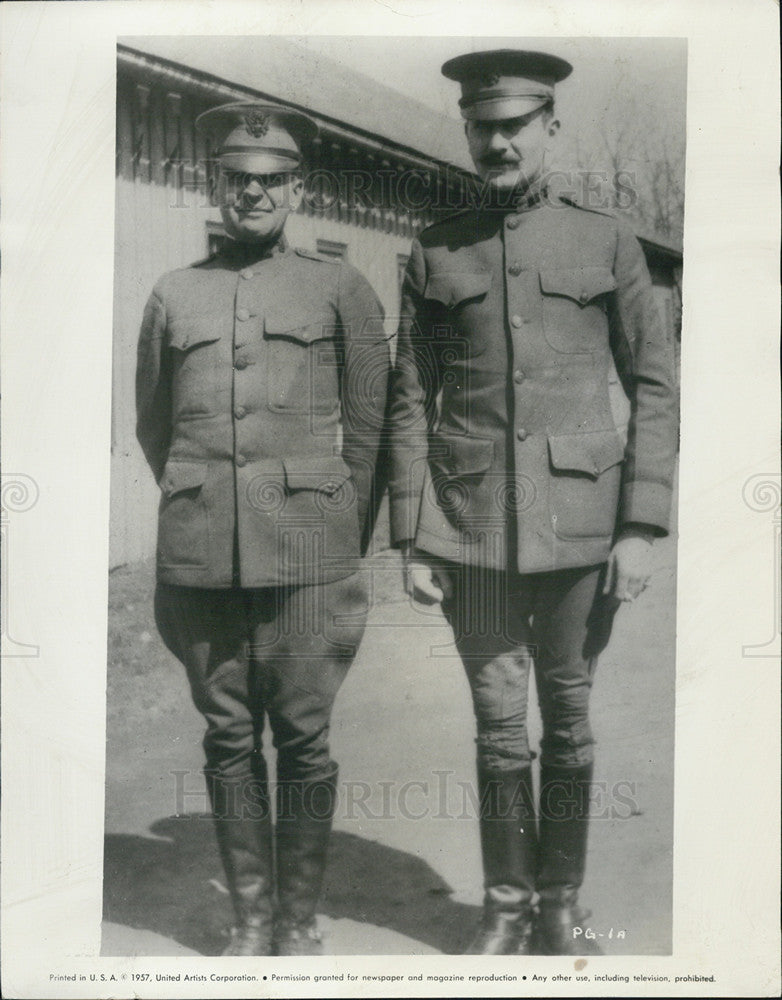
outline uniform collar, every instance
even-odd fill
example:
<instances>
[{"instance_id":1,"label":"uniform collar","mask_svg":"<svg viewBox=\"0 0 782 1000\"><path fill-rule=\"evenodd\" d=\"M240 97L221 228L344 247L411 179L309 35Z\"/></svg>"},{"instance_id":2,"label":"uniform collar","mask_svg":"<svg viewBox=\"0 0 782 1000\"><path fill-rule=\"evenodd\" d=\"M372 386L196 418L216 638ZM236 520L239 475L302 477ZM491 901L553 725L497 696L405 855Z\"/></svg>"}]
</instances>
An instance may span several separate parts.
<instances>
[{"instance_id":1,"label":"uniform collar","mask_svg":"<svg viewBox=\"0 0 782 1000\"><path fill-rule=\"evenodd\" d=\"M285 253L289 247L283 233L274 243L268 244L247 243L228 237L220 251L221 255L230 263L241 266L247 266Z\"/></svg>"},{"instance_id":2,"label":"uniform collar","mask_svg":"<svg viewBox=\"0 0 782 1000\"><path fill-rule=\"evenodd\" d=\"M488 197L483 203L483 207L493 211L505 213L522 213L538 207L545 202L548 193L545 179L540 179L535 181L522 191L504 192L490 192Z\"/></svg>"},{"instance_id":3,"label":"uniform collar","mask_svg":"<svg viewBox=\"0 0 782 1000\"><path fill-rule=\"evenodd\" d=\"M547 189L545 179L538 179L527 188L516 198L513 210L519 213L525 212L538 207L542 204L547 194Z\"/></svg>"}]
</instances>

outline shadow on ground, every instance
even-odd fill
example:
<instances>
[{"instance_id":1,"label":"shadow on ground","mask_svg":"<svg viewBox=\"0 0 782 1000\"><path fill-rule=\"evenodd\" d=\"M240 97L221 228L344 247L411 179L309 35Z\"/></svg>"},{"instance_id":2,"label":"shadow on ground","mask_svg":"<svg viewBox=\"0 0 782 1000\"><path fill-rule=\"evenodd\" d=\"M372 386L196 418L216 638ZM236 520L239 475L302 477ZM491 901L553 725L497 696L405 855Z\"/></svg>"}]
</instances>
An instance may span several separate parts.
<instances>
[{"instance_id":1,"label":"shadow on ground","mask_svg":"<svg viewBox=\"0 0 782 1000\"><path fill-rule=\"evenodd\" d=\"M221 888L224 878L219 860L210 815L189 814L156 821L149 830L155 837L117 834L105 838L104 875L104 921L158 933L204 955L219 955L226 943L225 930L233 918L229 898ZM333 919L346 919L392 930L447 954L460 954L475 926L478 908L453 902L450 888L428 864L413 855L339 830L332 835L324 893L318 911Z\"/></svg>"}]
</instances>

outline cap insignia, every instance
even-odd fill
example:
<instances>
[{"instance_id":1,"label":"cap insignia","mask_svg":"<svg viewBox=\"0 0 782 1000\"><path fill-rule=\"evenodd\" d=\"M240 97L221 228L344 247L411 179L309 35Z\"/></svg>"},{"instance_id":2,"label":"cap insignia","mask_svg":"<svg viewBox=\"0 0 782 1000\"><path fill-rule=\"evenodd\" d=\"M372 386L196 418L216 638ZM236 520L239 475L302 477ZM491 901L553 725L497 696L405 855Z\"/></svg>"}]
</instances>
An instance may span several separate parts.
<instances>
[{"instance_id":1,"label":"cap insignia","mask_svg":"<svg viewBox=\"0 0 782 1000\"><path fill-rule=\"evenodd\" d=\"M265 136L269 129L270 119L270 115L259 112L251 112L243 116L247 132L253 137L258 138Z\"/></svg>"},{"instance_id":2,"label":"cap insignia","mask_svg":"<svg viewBox=\"0 0 782 1000\"><path fill-rule=\"evenodd\" d=\"M483 87L490 88L496 86L499 82L500 78L500 74L495 72L484 74L480 79L480 82Z\"/></svg>"}]
</instances>

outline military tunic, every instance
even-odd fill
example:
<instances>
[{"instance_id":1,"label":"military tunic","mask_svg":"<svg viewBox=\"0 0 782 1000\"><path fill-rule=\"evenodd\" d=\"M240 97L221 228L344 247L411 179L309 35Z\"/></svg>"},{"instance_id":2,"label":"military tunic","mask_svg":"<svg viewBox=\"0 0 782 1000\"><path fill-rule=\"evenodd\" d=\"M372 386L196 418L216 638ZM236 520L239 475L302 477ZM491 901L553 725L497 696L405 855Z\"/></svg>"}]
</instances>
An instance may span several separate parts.
<instances>
[{"instance_id":1,"label":"military tunic","mask_svg":"<svg viewBox=\"0 0 782 1000\"><path fill-rule=\"evenodd\" d=\"M677 428L672 345L660 322L642 250L624 221L539 193L517 211L468 211L432 226L414 243L405 279L391 420L394 450L391 490L392 535L396 541L413 540L419 548L452 561L528 573L591 565L606 560L617 526L641 521L660 535L668 530ZM629 428L617 426L608 392L612 358L631 406Z\"/></svg>"},{"instance_id":2,"label":"military tunic","mask_svg":"<svg viewBox=\"0 0 782 1000\"><path fill-rule=\"evenodd\" d=\"M167 274L157 283L147 304L139 342L137 377L137 435L161 490L157 555L158 579L163 583L207 588L256 587L325 582L349 575L366 544L376 503L374 480L383 421L389 360L381 306L367 281L348 263L335 263L280 243L266 251L230 240L224 251L198 265Z\"/></svg>"}]
</instances>

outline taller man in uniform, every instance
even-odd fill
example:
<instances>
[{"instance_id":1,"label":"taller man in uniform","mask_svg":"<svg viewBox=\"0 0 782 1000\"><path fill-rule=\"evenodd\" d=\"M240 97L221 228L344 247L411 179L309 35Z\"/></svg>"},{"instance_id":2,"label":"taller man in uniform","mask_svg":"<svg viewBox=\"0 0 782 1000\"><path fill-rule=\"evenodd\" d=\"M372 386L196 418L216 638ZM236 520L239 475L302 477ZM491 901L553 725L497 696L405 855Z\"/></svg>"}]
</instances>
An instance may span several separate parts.
<instances>
[{"instance_id":1,"label":"taller man in uniform","mask_svg":"<svg viewBox=\"0 0 782 1000\"><path fill-rule=\"evenodd\" d=\"M390 366L380 304L368 283L353 267L287 246L283 234L286 219L302 199L301 146L317 129L307 116L276 106L238 102L202 114L197 125L217 133L220 140L219 202L228 240L221 251L200 264L167 274L157 283L146 307L139 343L137 379L138 438L161 490L157 560L156 620L164 642L186 668L195 704L206 718L206 775L222 860L237 919L225 955L316 954L322 950L315 919L336 797L337 768L328 751L331 706L362 637L367 611L367 589L358 564L370 535L376 503L375 475ZM277 826L273 835L262 732L267 717L277 752Z\"/></svg>"},{"instance_id":2,"label":"taller man in uniform","mask_svg":"<svg viewBox=\"0 0 782 1000\"><path fill-rule=\"evenodd\" d=\"M593 746L588 702L597 656L608 639L614 609L640 595L649 577L651 540L668 532L677 429L672 350L659 320L641 247L624 222L602 211L585 210L554 195L546 185L546 155L559 127L554 108L554 88L573 68L562 59L538 52L503 50L458 56L442 66L445 76L461 83L461 108L469 150L484 187L482 204L430 227L414 242L405 278L391 417L393 440L391 506L393 539L405 550L407 591L422 600L441 601L469 680L477 723L477 765L485 894L483 920L470 953L574 953L585 944L573 931L583 917L576 900L584 877ZM543 724L539 805L535 808L527 727L528 672L533 663ZM630 403L629 426L617 426L608 392L612 357Z\"/></svg>"}]
</instances>

